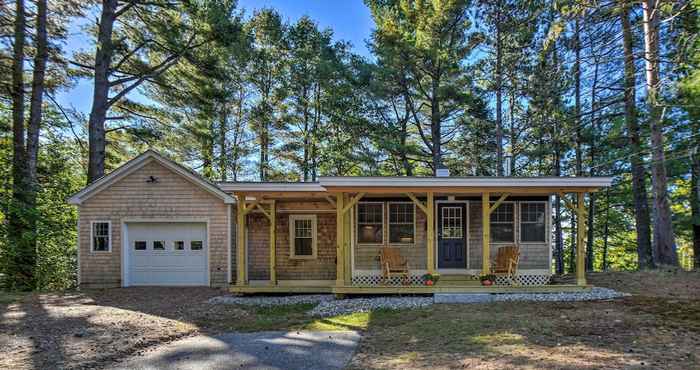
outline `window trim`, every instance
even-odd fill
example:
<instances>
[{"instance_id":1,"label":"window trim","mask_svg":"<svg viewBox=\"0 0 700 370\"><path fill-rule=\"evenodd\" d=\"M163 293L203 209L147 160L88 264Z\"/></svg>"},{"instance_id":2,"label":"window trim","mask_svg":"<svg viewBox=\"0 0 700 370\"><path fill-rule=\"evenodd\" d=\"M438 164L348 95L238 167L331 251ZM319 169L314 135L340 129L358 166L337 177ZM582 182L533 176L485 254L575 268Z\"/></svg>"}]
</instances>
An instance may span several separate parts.
<instances>
[{"instance_id":1,"label":"window trim","mask_svg":"<svg viewBox=\"0 0 700 370\"><path fill-rule=\"evenodd\" d=\"M515 244L519 239L519 234L517 228L519 223L516 219L518 215L519 209L517 201L503 201L500 205L507 204L513 204L513 209L512 220L513 230L512 234L513 237L511 241L497 241L493 240L493 234L494 233L490 232L490 238L489 242L492 244ZM494 224L490 219L490 214L489 216L489 226L490 230ZM491 206L497 202L495 201L490 201L489 204ZM503 222L495 222L495 224L506 224Z\"/></svg>"},{"instance_id":2,"label":"window trim","mask_svg":"<svg viewBox=\"0 0 700 370\"><path fill-rule=\"evenodd\" d=\"M520 201L518 207L518 242L521 244L549 244L549 231L551 231L549 225L549 212L548 201ZM544 204L544 241L522 241L522 222L521 205L524 204Z\"/></svg>"},{"instance_id":3,"label":"window trim","mask_svg":"<svg viewBox=\"0 0 700 370\"><path fill-rule=\"evenodd\" d=\"M386 202L382 201L359 201L355 207L356 216L355 223L356 229L355 236L358 245L365 246L382 246L386 245L386 241L387 239L386 235L387 229L386 231L387 222L386 217L385 206ZM360 204L380 204L382 207L382 223L382 238L381 242L377 243L364 243L359 241L360 224L359 221L359 208Z\"/></svg>"},{"instance_id":4,"label":"window trim","mask_svg":"<svg viewBox=\"0 0 700 370\"><path fill-rule=\"evenodd\" d=\"M411 201L389 201L386 203L387 213L386 223L387 243L390 245L397 245L406 246L415 245L417 237L416 210L416 205ZM409 243L399 242L392 242L391 237L390 228L392 224L391 219L391 204L409 204L412 206L413 218L412 227L413 225L413 231L412 235L413 241ZM398 223L395 225L408 225L408 223Z\"/></svg>"},{"instance_id":5,"label":"window trim","mask_svg":"<svg viewBox=\"0 0 700 370\"><path fill-rule=\"evenodd\" d=\"M107 220L95 220L90 222L90 253L112 253L112 225L111 221ZM99 223L106 223L108 226L108 246L107 250L95 250L94 239L94 225Z\"/></svg>"},{"instance_id":6,"label":"window trim","mask_svg":"<svg viewBox=\"0 0 700 370\"><path fill-rule=\"evenodd\" d=\"M304 260L317 259L317 215L313 214L291 214L289 217L289 244L290 248L289 255L289 259ZM296 238L295 221L298 220L311 220L311 225L312 255L295 255L295 242Z\"/></svg>"}]
</instances>

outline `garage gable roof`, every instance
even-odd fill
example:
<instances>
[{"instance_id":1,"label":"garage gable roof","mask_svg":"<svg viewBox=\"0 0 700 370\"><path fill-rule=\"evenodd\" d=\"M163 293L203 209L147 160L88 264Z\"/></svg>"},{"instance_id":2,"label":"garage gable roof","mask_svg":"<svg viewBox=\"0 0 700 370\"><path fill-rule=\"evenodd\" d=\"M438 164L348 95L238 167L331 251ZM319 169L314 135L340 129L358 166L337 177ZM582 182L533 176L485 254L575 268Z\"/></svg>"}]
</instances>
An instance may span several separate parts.
<instances>
[{"instance_id":1,"label":"garage gable roof","mask_svg":"<svg viewBox=\"0 0 700 370\"><path fill-rule=\"evenodd\" d=\"M94 195L99 193L107 188L111 185L149 163L155 161L172 171L180 175L192 183L200 187L206 191L219 198L227 204L235 203L235 199L204 178L181 165L165 157L154 150L149 149L108 174L98 179L69 198L67 203L76 205L80 204Z\"/></svg>"}]
</instances>

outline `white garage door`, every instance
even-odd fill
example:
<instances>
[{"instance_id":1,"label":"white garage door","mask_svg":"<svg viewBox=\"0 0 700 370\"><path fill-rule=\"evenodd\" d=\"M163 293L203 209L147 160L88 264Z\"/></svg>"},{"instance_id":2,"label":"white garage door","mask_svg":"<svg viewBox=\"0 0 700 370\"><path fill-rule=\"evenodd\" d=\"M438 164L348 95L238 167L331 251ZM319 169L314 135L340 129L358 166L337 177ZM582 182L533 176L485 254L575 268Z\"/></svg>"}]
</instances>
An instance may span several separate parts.
<instances>
[{"instance_id":1,"label":"white garage door","mask_svg":"<svg viewBox=\"0 0 700 370\"><path fill-rule=\"evenodd\" d=\"M127 285L208 285L207 272L207 254L206 223L172 223L140 222L138 223L127 223L128 255L127 261L128 266Z\"/></svg>"}]
</instances>

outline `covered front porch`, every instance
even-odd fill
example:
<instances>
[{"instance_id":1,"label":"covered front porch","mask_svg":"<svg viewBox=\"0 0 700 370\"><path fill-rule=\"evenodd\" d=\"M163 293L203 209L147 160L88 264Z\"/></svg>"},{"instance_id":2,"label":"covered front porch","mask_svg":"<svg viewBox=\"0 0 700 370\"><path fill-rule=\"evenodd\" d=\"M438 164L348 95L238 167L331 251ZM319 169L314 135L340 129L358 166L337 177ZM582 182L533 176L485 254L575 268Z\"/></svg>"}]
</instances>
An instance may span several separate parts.
<instances>
[{"instance_id":1,"label":"covered front porch","mask_svg":"<svg viewBox=\"0 0 700 370\"><path fill-rule=\"evenodd\" d=\"M303 191L287 192L253 189L235 192L238 200L236 223L237 246L248 246L236 249L236 261L247 261L250 245L246 238L246 216L252 212L262 213L269 222L268 253L268 280L251 280L247 271L248 263L236 264L236 281L229 289L236 293L316 293L361 294L501 293L520 292L547 293L589 290L585 276L585 222L577 223L576 284L551 284L550 204L552 196L557 195L582 219L586 219L585 195L609 183L608 178L385 178L333 177L323 179L317 184L308 184ZM329 207L323 211L335 215L335 279L277 279L278 234L275 229L278 204L288 199L313 198L324 201ZM491 265L498 248L512 244L523 250L526 257L517 280L499 278L495 286L482 286L478 276L492 273ZM384 279L376 256L381 248L397 248L409 261L410 279ZM396 212L390 205L408 203L415 207L413 219L413 240L406 236L411 243L393 243L391 216L384 213ZM364 240L359 225L364 219L358 206L362 204L383 204L381 216L385 223L376 227L382 242ZM515 218L526 217L530 209L544 207L544 240L533 242L521 235L526 227L516 225ZM493 213L504 208L514 214L512 242L494 241L492 230L500 237L508 227ZM463 240L463 255L456 265L447 258L451 244L446 240ZM432 286L424 285L424 274L439 275L439 280ZM449 230L449 225L463 227L463 233Z\"/></svg>"}]
</instances>

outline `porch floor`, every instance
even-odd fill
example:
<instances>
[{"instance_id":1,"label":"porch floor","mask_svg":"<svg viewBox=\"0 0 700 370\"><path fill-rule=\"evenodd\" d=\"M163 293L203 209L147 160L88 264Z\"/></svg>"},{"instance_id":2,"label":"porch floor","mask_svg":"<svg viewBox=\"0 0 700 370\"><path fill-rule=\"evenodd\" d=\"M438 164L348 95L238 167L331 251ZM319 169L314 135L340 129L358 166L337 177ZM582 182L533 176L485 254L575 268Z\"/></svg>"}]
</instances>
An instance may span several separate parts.
<instances>
[{"instance_id":1,"label":"porch floor","mask_svg":"<svg viewBox=\"0 0 700 370\"><path fill-rule=\"evenodd\" d=\"M322 293L345 294L423 294L446 293L554 293L589 291L593 286L589 285L582 286L570 284L565 284L533 286L484 286L472 284L466 285L449 285L439 283L433 286L402 286L380 285L365 286L357 285L335 286L242 286L232 285L228 288L231 293L244 294L267 293Z\"/></svg>"}]
</instances>

